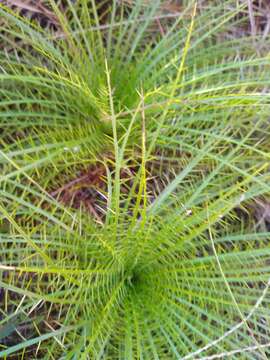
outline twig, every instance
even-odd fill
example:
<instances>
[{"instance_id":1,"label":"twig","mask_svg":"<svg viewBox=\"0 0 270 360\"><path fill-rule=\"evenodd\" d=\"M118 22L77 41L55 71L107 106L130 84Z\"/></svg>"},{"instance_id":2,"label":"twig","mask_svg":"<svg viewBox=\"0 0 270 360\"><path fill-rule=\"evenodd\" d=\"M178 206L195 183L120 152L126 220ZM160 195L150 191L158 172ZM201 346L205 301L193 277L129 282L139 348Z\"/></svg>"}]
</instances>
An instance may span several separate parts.
<instances>
[{"instance_id":1,"label":"twig","mask_svg":"<svg viewBox=\"0 0 270 360\"><path fill-rule=\"evenodd\" d=\"M87 174L86 174L69 182L58 189L50 193L51 196L54 197L58 194L81 182L88 179L89 175Z\"/></svg>"},{"instance_id":2,"label":"twig","mask_svg":"<svg viewBox=\"0 0 270 360\"><path fill-rule=\"evenodd\" d=\"M233 355L240 353L242 354L244 352L252 352L252 351L268 347L270 347L270 341L269 343L252 346L239 349L233 350L229 352L225 352L213 355L200 358L200 360L210 360L222 358L226 357L230 357Z\"/></svg>"},{"instance_id":3,"label":"twig","mask_svg":"<svg viewBox=\"0 0 270 360\"><path fill-rule=\"evenodd\" d=\"M75 36L80 34L83 32L99 31L103 31L112 28L119 27L125 25L131 24L135 22L139 23L142 22L149 20L149 18L145 17L140 17L142 18L137 19L118 22L111 24L107 24L96 26L91 27L83 31L79 30L80 31L75 31L70 35ZM150 17L150 20L155 21L163 19L174 18L176 18L182 15L181 11L176 13L173 13L155 16L151 18ZM66 37L67 35L63 33L62 33L49 37L52 39L61 39Z\"/></svg>"},{"instance_id":4,"label":"twig","mask_svg":"<svg viewBox=\"0 0 270 360\"><path fill-rule=\"evenodd\" d=\"M251 29L251 34L254 39L256 36L256 26L254 14L253 9L252 0L248 0L248 7L249 17Z\"/></svg>"},{"instance_id":5,"label":"twig","mask_svg":"<svg viewBox=\"0 0 270 360\"><path fill-rule=\"evenodd\" d=\"M163 37L165 36L165 32L163 28L159 19L156 19L156 21L158 25L160 32Z\"/></svg>"}]
</instances>

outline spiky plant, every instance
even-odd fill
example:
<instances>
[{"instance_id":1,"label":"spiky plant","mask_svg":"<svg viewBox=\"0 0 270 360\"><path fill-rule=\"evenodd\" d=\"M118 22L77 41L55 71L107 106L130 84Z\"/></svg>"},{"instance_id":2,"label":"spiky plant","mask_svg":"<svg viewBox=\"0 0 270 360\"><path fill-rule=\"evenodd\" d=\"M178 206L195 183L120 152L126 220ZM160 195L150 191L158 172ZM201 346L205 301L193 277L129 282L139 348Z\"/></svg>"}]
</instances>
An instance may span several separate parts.
<instances>
[{"instance_id":1,"label":"spiky plant","mask_svg":"<svg viewBox=\"0 0 270 360\"><path fill-rule=\"evenodd\" d=\"M242 38L230 40L231 29L246 18L246 7L233 0L209 2L198 8L196 2L189 2L178 15L165 13L163 4L158 1L136 1L130 6L114 1L99 5L93 0L68 1L68 13L62 14L53 0L49 2L59 21L62 31L56 34L45 33L38 25L21 18L6 7L1 6L0 14L6 24L1 33L0 108L1 148L0 152L1 280L0 354L1 358L40 359L207 359L224 358L267 359L269 355L269 233L258 225L252 214L255 199L267 200L269 193L269 95L269 56L254 51L254 45L259 39ZM50 195L52 190L76 178L77 171L90 165L104 167L106 188L103 194L105 215L98 223L82 207L78 210L66 206ZM121 175L130 168L129 179ZM154 187L148 187L154 176Z\"/></svg>"}]
</instances>

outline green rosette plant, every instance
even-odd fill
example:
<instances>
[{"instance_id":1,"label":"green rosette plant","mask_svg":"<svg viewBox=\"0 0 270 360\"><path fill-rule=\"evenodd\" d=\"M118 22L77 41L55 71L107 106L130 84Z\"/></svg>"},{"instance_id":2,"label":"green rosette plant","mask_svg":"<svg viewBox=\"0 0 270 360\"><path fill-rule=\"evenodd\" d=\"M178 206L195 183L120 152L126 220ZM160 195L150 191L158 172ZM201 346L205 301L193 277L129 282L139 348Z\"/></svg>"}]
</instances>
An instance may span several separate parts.
<instances>
[{"instance_id":1,"label":"green rosette plant","mask_svg":"<svg viewBox=\"0 0 270 360\"><path fill-rule=\"evenodd\" d=\"M103 2L83 0L67 1L67 12L60 12L57 2L50 0L48 4L58 20L61 31L51 33L1 4L0 13L6 25L1 29L0 112L0 231L1 254L0 259L1 312L0 319L0 354L1 358L44 359L211 359L226 358L267 359L269 355L269 305L270 267L269 234L266 221L256 218L256 203L268 203L269 187L269 57L265 47L253 48L261 39L247 37L231 39L233 28L247 21L247 8L238 1L215 1L204 5L193 2L184 3L180 13L168 13L162 1ZM100 214L86 212L84 200L75 208L72 201L64 202L59 193L78 185L79 172L88 171L88 189L97 186L90 174L97 170L101 172L95 194L99 194Z\"/></svg>"}]
</instances>

